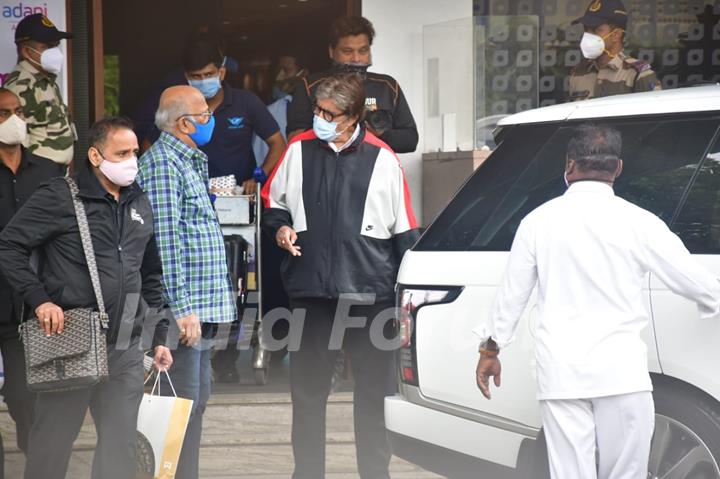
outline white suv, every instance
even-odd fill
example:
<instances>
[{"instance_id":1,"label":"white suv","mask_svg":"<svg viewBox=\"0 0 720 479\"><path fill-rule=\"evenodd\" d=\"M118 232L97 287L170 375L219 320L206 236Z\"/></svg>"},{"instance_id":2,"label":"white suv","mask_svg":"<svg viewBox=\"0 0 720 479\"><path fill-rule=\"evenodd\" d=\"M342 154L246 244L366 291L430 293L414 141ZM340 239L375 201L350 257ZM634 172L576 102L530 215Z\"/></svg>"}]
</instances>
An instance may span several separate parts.
<instances>
[{"instance_id":1,"label":"white suv","mask_svg":"<svg viewBox=\"0 0 720 479\"><path fill-rule=\"evenodd\" d=\"M403 260L398 279L399 322L404 342L399 354L400 393L385 400L385 417L395 454L445 476L499 479L506 476L540 479L548 476L536 391L533 334L536 308L532 299L518 328L517 339L502 352L502 387L494 392L491 402L483 398L475 383L478 340L470 331L486 319L504 271L511 243L521 219L536 207L565 191L563 176L566 148L572 129L585 122L606 123L622 132L624 169L615 186L616 194L654 213L667 222L704 265L720 277L720 84L675 90L626 95L548 107L513 115L501 121L494 153L462 187ZM695 304L670 292L656 277L647 277L645 301L651 321L644 332L655 391L656 425L650 461L651 478L684 479L720 479L720 320L701 321Z\"/></svg>"}]
</instances>

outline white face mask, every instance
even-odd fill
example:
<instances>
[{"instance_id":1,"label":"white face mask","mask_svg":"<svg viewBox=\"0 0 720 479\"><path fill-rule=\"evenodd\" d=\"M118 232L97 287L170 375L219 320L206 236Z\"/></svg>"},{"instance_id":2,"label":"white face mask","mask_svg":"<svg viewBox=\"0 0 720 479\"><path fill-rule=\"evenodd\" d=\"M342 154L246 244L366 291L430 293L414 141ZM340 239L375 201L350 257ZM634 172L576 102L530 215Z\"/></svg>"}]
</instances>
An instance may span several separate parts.
<instances>
[{"instance_id":1,"label":"white face mask","mask_svg":"<svg viewBox=\"0 0 720 479\"><path fill-rule=\"evenodd\" d=\"M14 114L0 125L0 143L7 145L17 145L25 143L27 136L27 126L26 121Z\"/></svg>"},{"instance_id":2,"label":"white face mask","mask_svg":"<svg viewBox=\"0 0 720 479\"><path fill-rule=\"evenodd\" d=\"M99 168L106 178L116 185L123 187L131 185L135 180L138 173L138 168L137 157L134 156L121 162L111 162L105 159L100 163Z\"/></svg>"},{"instance_id":3,"label":"white face mask","mask_svg":"<svg viewBox=\"0 0 720 479\"><path fill-rule=\"evenodd\" d=\"M33 52L40 54L40 65L46 72L57 75L61 72L64 61L64 56L62 50L58 47L54 47L46 50L41 53L34 49L30 48Z\"/></svg>"},{"instance_id":4,"label":"white face mask","mask_svg":"<svg viewBox=\"0 0 720 479\"><path fill-rule=\"evenodd\" d=\"M588 59L596 59L600 57L605 50L605 41L601 36L591 33L585 32L580 43L580 46L583 56Z\"/></svg>"}]
</instances>

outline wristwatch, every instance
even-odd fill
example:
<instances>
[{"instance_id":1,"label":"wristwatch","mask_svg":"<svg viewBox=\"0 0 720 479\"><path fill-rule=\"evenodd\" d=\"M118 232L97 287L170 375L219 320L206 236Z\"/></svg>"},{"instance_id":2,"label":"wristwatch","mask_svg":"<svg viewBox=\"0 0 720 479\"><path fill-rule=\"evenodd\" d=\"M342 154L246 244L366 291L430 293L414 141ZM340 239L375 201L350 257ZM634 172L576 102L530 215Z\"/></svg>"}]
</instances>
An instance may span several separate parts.
<instances>
[{"instance_id":1,"label":"wristwatch","mask_svg":"<svg viewBox=\"0 0 720 479\"><path fill-rule=\"evenodd\" d=\"M266 182L268 178L263 168L258 166L259 167L256 167L253 173L253 179L257 182L261 184L263 184Z\"/></svg>"},{"instance_id":2,"label":"wristwatch","mask_svg":"<svg viewBox=\"0 0 720 479\"><path fill-rule=\"evenodd\" d=\"M495 341L490 337L480 344L479 351L482 355L493 356L497 356L500 350Z\"/></svg>"}]
</instances>

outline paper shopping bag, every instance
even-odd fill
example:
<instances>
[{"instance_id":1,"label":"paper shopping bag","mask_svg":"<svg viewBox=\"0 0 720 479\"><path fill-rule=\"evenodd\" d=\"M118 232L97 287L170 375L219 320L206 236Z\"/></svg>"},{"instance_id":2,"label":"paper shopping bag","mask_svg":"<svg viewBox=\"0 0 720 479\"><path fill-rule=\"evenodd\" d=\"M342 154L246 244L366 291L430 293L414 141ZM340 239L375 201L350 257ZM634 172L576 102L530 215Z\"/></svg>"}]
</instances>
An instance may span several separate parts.
<instances>
[{"instance_id":1,"label":"paper shopping bag","mask_svg":"<svg viewBox=\"0 0 720 479\"><path fill-rule=\"evenodd\" d=\"M144 394L139 411L137 424L139 461L143 463L140 467L140 474L145 473L149 477L157 479L165 479L174 478L190 415L193 402L192 400L177 397L173 388L173 396L159 396L159 373L150 394ZM151 470L153 475L148 475Z\"/></svg>"}]
</instances>

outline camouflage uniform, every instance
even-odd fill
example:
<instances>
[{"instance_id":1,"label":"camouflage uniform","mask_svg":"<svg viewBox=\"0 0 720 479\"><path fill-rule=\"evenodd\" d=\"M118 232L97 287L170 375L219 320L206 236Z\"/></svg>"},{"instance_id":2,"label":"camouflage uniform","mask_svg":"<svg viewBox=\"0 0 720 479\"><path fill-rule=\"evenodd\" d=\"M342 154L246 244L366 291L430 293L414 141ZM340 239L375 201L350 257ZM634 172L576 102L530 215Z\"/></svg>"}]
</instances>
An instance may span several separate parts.
<instances>
[{"instance_id":1,"label":"camouflage uniform","mask_svg":"<svg viewBox=\"0 0 720 479\"><path fill-rule=\"evenodd\" d=\"M574 101L620 94L649 91L660 90L661 86L654 71L649 63L632 58L621 52L602 68L593 60L585 60L572 71L569 88L569 100Z\"/></svg>"},{"instance_id":2,"label":"camouflage uniform","mask_svg":"<svg viewBox=\"0 0 720 479\"><path fill-rule=\"evenodd\" d=\"M63 102L60 90L55 81L56 75L41 72L34 66L26 60L22 60L16 65L3 86L14 92L19 97L28 125L28 150L38 156L44 157L63 165L69 164L73 158L74 146L76 136L67 105Z\"/></svg>"}]
</instances>

